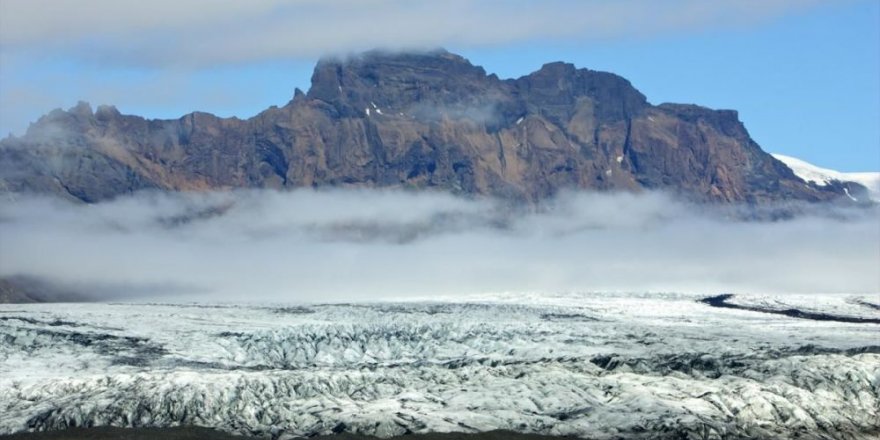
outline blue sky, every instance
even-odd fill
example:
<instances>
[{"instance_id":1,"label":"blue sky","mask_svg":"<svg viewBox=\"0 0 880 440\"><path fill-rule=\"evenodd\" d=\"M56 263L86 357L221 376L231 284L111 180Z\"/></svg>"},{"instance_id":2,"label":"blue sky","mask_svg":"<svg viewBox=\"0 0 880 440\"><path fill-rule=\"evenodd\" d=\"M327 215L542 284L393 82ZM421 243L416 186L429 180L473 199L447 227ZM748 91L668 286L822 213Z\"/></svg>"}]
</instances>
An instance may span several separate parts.
<instances>
[{"instance_id":1,"label":"blue sky","mask_svg":"<svg viewBox=\"0 0 880 440\"><path fill-rule=\"evenodd\" d=\"M654 103L683 102L737 110L754 138L765 150L799 157L821 166L847 171L880 170L880 3L875 0L727 0L609 1L601 0L454 0L444 3L392 0L255 0L228 7L207 0L135 2L100 0L5 0L0 3L0 133L22 134L28 123L53 108L73 106L80 99L96 104L116 104L122 112L160 118L175 118L196 109L224 116L250 117L270 105L283 105L292 97L295 86L307 90L314 62L323 54L349 53L374 47L399 48L445 47L504 77L517 77L535 70L548 61L564 60L586 68L615 72L627 78Z\"/></svg>"}]
</instances>

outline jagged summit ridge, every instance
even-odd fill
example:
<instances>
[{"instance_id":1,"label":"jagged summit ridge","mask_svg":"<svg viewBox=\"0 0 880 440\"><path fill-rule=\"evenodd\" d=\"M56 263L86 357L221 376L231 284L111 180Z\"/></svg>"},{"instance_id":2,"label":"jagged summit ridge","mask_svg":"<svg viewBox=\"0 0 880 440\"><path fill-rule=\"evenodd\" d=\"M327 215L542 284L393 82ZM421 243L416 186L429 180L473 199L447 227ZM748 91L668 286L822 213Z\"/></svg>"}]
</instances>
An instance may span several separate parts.
<instances>
[{"instance_id":1,"label":"jagged summit ridge","mask_svg":"<svg viewBox=\"0 0 880 440\"><path fill-rule=\"evenodd\" d=\"M425 53L370 52L344 59L324 59L317 63L308 92L296 91L288 105L268 109L245 121L196 112L175 120L152 120L121 114L112 106L91 107L83 102L68 111L54 110L33 124L23 137L0 140L0 188L15 192L52 193L90 203L144 189L197 190L250 187L271 188L342 186L429 188L539 202L563 189L606 190L664 189L701 201L757 203L784 200L816 201L849 200L843 188L806 183L753 142L734 111L716 111L693 105L664 104L655 107L623 77L559 62L549 63L523 78L501 80L460 56L439 50ZM864 192L858 184L848 184L851 195Z\"/></svg>"}]
</instances>

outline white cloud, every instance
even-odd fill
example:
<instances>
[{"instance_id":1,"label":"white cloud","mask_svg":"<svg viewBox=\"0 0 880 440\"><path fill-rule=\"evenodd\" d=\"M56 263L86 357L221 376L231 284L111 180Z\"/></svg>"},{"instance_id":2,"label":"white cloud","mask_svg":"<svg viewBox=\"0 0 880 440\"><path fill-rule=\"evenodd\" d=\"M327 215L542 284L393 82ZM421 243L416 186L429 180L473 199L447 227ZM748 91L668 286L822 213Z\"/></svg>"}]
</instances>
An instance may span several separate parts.
<instances>
[{"instance_id":1,"label":"white cloud","mask_svg":"<svg viewBox=\"0 0 880 440\"><path fill-rule=\"evenodd\" d=\"M238 77L247 77L247 67L279 62L312 64L317 57L375 48L414 49L443 46L464 49L535 41L592 41L746 25L811 7L831 0L673 0L658 2L651 0L451 0L442 2L403 0L261 0L220 2L212 0L169 1L79 0L1 0L0 11L0 134L22 134L27 124L52 108L69 107L81 99L97 104L116 104L123 112L132 111L154 117L177 117L194 109L246 117L271 104L284 104L276 88L271 98L213 74L220 67L239 71ZM294 86L306 87L309 68L295 67L292 76L300 81L284 80L285 93L291 93ZM287 71L288 65L260 70L260 80L266 82L267 71Z\"/></svg>"},{"instance_id":2,"label":"white cloud","mask_svg":"<svg viewBox=\"0 0 880 440\"><path fill-rule=\"evenodd\" d=\"M815 215L778 223L726 222L660 195L571 195L562 198L550 213L517 215L488 202L465 201L447 196L378 192L295 193L248 192L200 195L143 195L87 207L42 199L23 200L0 207L0 275L26 274L77 285L127 287L139 294L190 291L200 299L244 300L253 298L315 300L516 290L657 290L757 292L880 291L880 236L875 215L843 221ZM112 104L122 97L160 106L170 97L188 93L195 102L209 95L225 102L246 100L249 90L224 98L186 82L187 70L276 59L303 58L372 48L477 47L539 39L597 39L644 36L750 24L812 7L828 0L616 0L413 1L409 0L258 0L230 2L207 0L128 2L116 0L1 0L0 7L0 117L4 125L23 126L28 110L37 114L61 104L49 84L86 90L83 97ZM99 71L106 66L148 66L163 72L146 79L45 78L29 88L11 87L10 74L54 57L95 63ZM213 214L187 223L185 213Z\"/></svg>"},{"instance_id":3,"label":"white cloud","mask_svg":"<svg viewBox=\"0 0 880 440\"><path fill-rule=\"evenodd\" d=\"M279 62L312 64L317 57L377 48L394 49L419 49L443 46L465 49L540 40L588 41L741 26L808 8L831 0L672 0L661 2L649 0L451 0L442 2L403 0L262 0L219 2L212 0L169 1L71 0L0 0L0 131L21 134L29 123L52 108L69 107L80 99L118 105L123 112L130 108L153 117L175 117L195 109L230 114L244 107L258 112L270 98L246 99L248 91L233 82L212 80L205 72ZM284 83L289 88L307 86L306 81ZM294 76L307 78L308 73L298 68ZM270 104L283 104L276 93Z\"/></svg>"},{"instance_id":4,"label":"white cloud","mask_svg":"<svg viewBox=\"0 0 880 440\"><path fill-rule=\"evenodd\" d=\"M0 3L0 47L5 51L44 51L104 63L161 67L202 66L282 58L308 57L373 48L417 48L450 45L461 47L513 43L535 38L608 38L651 35L661 33L743 25L810 7L829 0L672 0L661 2L649 0L512 0L450 0L442 2L401 0L258 0L243 2L219 2L207 0L133 2L106 0L5 0Z\"/></svg>"},{"instance_id":5,"label":"white cloud","mask_svg":"<svg viewBox=\"0 0 880 440\"><path fill-rule=\"evenodd\" d=\"M231 193L183 194L143 194L91 206L31 197L4 204L0 216L0 276L26 275L98 291L115 298L218 301L330 301L514 291L672 291L706 293L833 292L880 293L880 234L877 211L835 212L833 216L814 214L778 222L744 222L724 219L724 212L684 204L662 194L570 194L561 196L541 212L512 211L490 200L466 200L443 194L368 190L275 192L254 190Z\"/></svg>"}]
</instances>

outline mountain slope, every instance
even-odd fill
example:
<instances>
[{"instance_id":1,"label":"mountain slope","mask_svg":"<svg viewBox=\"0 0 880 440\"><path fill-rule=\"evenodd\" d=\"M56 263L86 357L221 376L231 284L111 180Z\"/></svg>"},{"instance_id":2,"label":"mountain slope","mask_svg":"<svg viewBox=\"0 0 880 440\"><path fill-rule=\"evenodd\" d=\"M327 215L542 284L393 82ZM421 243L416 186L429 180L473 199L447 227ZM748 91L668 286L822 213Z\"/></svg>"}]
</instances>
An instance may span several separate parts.
<instances>
[{"instance_id":1,"label":"mountain slope","mask_svg":"<svg viewBox=\"0 0 880 440\"><path fill-rule=\"evenodd\" d=\"M536 202L566 188L602 190L665 189L700 201L757 203L782 200L823 201L847 199L841 185L804 184L790 169L758 147L733 111L674 104L651 105L627 80L613 74L582 69L563 63L550 63L530 75L505 81L445 50L419 54L368 53L345 60L322 60L315 68L309 93L298 91L285 107L272 107L249 119L221 118L198 111L176 120L152 120L121 114L112 106L99 106L95 112L84 102L67 111L55 110L33 124L24 136L0 141L0 188L8 191L53 193L91 203L142 189L197 190L247 187L280 188L334 186L433 188Z\"/></svg>"},{"instance_id":2,"label":"mountain slope","mask_svg":"<svg viewBox=\"0 0 880 440\"><path fill-rule=\"evenodd\" d=\"M847 182L855 182L865 187L868 191L869 197L875 201L880 201L880 172L851 172L845 173L816 166L800 159L784 155L773 153L772 156L785 164L799 177L807 182L811 182L819 186L825 186Z\"/></svg>"}]
</instances>

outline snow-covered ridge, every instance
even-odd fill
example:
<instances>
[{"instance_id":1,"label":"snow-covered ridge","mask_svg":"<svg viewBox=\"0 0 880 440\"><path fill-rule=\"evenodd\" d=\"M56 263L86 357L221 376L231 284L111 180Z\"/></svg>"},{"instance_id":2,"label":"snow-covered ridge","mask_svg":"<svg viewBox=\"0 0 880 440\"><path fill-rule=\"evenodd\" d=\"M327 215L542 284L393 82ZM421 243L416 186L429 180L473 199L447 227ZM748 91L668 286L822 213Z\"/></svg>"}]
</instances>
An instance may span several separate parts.
<instances>
[{"instance_id":1,"label":"snow-covered ridge","mask_svg":"<svg viewBox=\"0 0 880 440\"><path fill-rule=\"evenodd\" d=\"M858 183L866 187L869 191L871 199L876 201L880 201L880 172L841 172L816 166L800 159L780 154L773 153L772 156L786 165L799 177L807 182L814 182L816 185L823 186L827 185L833 181L850 182Z\"/></svg>"},{"instance_id":2,"label":"snow-covered ridge","mask_svg":"<svg viewBox=\"0 0 880 440\"><path fill-rule=\"evenodd\" d=\"M78 426L165 426L191 424L282 439L341 430L384 437L411 432L509 430L602 439L686 438L691 439L742 438L870 439L880 430L880 349L877 345L878 325L814 321L740 310L716 308L698 302L699 297L675 294L541 295L487 296L464 301L282 306L128 305L0 305L0 434ZM762 296L734 297L737 302L775 307L804 307L841 314L880 317L873 298L819 294L808 297Z\"/></svg>"}]
</instances>

